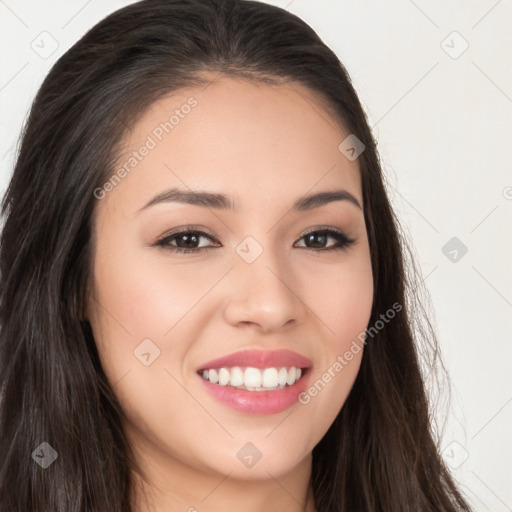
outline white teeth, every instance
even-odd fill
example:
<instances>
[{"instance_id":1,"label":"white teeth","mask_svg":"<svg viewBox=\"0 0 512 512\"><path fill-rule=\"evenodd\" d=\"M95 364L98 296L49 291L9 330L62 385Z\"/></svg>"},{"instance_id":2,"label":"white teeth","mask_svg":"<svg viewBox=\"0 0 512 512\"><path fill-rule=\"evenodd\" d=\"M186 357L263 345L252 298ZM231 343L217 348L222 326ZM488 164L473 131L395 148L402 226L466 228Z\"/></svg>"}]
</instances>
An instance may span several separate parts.
<instances>
[{"instance_id":1,"label":"white teeth","mask_svg":"<svg viewBox=\"0 0 512 512\"><path fill-rule=\"evenodd\" d=\"M278 384L278 373L276 368L268 368L263 371L262 379L263 381L263 387L267 388L272 387L276 387Z\"/></svg>"},{"instance_id":2,"label":"white teeth","mask_svg":"<svg viewBox=\"0 0 512 512\"><path fill-rule=\"evenodd\" d=\"M262 369L251 367L243 369L239 367L226 368L202 370L202 378L218 385L235 387L252 391L267 391L281 389L287 385L292 385L301 378L302 372L300 368L292 367L287 368L283 367L279 368L274 367Z\"/></svg>"},{"instance_id":3,"label":"white teeth","mask_svg":"<svg viewBox=\"0 0 512 512\"><path fill-rule=\"evenodd\" d=\"M219 379L218 384L222 386L226 386L229 383L230 379L230 371L225 368L221 368L219 371Z\"/></svg>"},{"instance_id":4,"label":"white teeth","mask_svg":"<svg viewBox=\"0 0 512 512\"><path fill-rule=\"evenodd\" d=\"M244 378L244 385L247 387L261 387L262 379L262 374L260 369L256 368L249 367L245 369Z\"/></svg>"},{"instance_id":5,"label":"white teeth","mask_svg":"<svg viewBox=\"0 0 512 512\"><path fill-rule=\"evenodd\" d=\"M287 384L290 385L292 385L295 381L296 372L296 368L294 367L292 367L288 372Z\"/></svg>"},{"instance_id":6,"label":"white teeth","mask_svg":"<svg viewBox=\"0 0 512 512\"><path fill-rule=\"evenodd\" d=\"M235 387L244 385L244 373L240 367L235 367L231 369L230 381L229 384Z\"/></svg>"}]
</instances>

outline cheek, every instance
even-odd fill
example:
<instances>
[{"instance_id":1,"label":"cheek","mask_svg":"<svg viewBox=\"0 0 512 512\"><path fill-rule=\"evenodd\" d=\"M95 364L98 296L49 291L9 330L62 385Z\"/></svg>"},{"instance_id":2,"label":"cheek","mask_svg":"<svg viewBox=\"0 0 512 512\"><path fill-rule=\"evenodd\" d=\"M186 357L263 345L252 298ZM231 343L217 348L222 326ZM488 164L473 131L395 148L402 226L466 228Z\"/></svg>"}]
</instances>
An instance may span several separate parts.
<instances>
[{"instance_id":1,"label":"cheek","mask_svg":"<svg viewBox=\"0 0 512 512\"><path fill-rule=\"evenodd\" d=\"M344 348L354 340L362 332L366 329L370 318L373 301L373 282L371 270L371 265L368 258L367 264L361 262L352 269L348 270L344 276L337 279L335 283L335 289L332 294L332 300L334 331L339 334L338 338L341 345L339 348Z\"/></svg>"},{"instance_id":2,"label":"cheek","mask_svg":"<svg viewBox=\"0 0 512 512\"><path fill-rule=\"evenodd\" d=\"M203 266L196 266L191 270L189 264L164 259L165 255L159 254L158 258L129 257L130 251L116 251L116 257L112 257L113 252L106 246L103 253L99 253L96 278L99 302L115 321L135 338L155 337L160 339L193 308L218 278Z\"/></svg>"},{"instance_id":3,"label":"cheek","mask_svg":"<svg viewBox=\"0 0 512 512\"><path fill-rule=\"evenodd\" d=\"M323 437L338 415L350 392L359 371L364 347L362 340L370 318L373 300L373 281L370 258L368 253L352 259L350 264L338 268L336 276L332 275L330 280L320 281L330 283L315 297L310 295L309 300L316 301L321 323L325 325L322 350L322 362L310 380L309 386L299 398L300 405L308 411L308 415L316 419L314 428L310 433L309 442L312 447Z\"/></svg>"},{"instance_id":4,"label":"cheek","mask_svg":"<svg viewBox=\"0 0 512 512\"><path fill-rule=\"evenodd\" d=\"M210 285L204 284L204 277L193 272L187 272L164 263L146 264L139 258L127 256L125 252L116 250L115 257L112 247L104 246L97 254L95 280L96 315L92 324L102 366L125 413L132 423L148 434L156 427L163 429L173 421L172 409L168 410L163 404L184 404L190 398L173 377L182 382L179 366L194 336L189 320L193 320L193 308ZM184 336L182 328L190 329Z\"/></svg>"},{"instance_id":5,"label":"cheek","mask_svg":"<svg viewBox=\"0 0 512 512\"><path fill-rule=\"evenodd\" d=\"M308 300L314 306L313 310L325 328L327 348L330 353L330 357L343 353L360 334L365 331L370 318L373 301L373 280L370 256L368 251L358 251L357 255L351 255L350 260L334 269L324 270L325 274L316 272L315 282L323 285L316 288L316 293L309 293Z\"/></svg>"},{"instance_id":6,"label":"cheek","mask_svg":"<svg viewBox=\"0 0 512 512\"><path fill-rule=\"evenodd\" d=\"M210 266L188 263L184 260L176 264L177 258L166 259L165 254L159 253L157 258L144 258L132 248L123 246L123 239L111 237L110 242L98 247L96 255L94 304L97 317L91 323L103 367L111 382L115 383L129 371L132 380L140 370L154 369L151 373L153 380L156 368L169 378L164 371L164 367L177 371L201 325L197 317L200 311L203 316L205 301L200 301L225 272L221 269L213 271ZM138 357L150 352L146 359L155 360L147 368ZM141 382L148 379L148 372L140 376Z\"/></svg>"}]
</instances>

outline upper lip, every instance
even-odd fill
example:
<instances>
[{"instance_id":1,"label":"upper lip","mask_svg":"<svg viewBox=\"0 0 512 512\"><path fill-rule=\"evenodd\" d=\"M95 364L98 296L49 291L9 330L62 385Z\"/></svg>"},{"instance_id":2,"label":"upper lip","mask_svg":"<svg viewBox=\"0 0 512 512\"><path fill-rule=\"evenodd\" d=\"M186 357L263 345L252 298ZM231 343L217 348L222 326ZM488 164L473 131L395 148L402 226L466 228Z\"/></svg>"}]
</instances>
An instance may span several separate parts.
<instances>
[{"instance_id":1,"label":"upper lip","mask_svg":"<svg viewBox=\"0 0 512 512\"><path fill-rule=\"evenodd\" d=\"M199 370L241 366L242 367L266 368L273 367L286 367L307 368L311 367L312 363L309 359L291 350L275 350L271 351L253 350L245 350L233 353L205 363L199 369Z\"/></svg>"}]
</instances>

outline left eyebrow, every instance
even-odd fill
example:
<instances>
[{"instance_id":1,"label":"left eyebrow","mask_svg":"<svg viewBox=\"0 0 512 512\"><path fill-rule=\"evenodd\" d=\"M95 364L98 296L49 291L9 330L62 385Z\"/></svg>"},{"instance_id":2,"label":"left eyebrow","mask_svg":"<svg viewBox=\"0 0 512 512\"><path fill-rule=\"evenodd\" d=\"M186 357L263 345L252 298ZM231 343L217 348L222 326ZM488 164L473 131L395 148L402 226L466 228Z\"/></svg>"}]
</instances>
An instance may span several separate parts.
<instances>
[{"instance_id":1,"label":"left eyebrow","mask_svg":"<svg viewBox=\"0 0 512 512\"><path fill-rule=\"evenodd\" d=\"M135 213L137 213L159 203L176 202L211 208L237 211L235 204L229 197L223 194L203 191L190 191L174 188L157 195ZM336 201L347 201L362 210L360 203L351 193L343 189L336 189L338 190L327 191L311 194L297 199L291 208L296 211L304 211L320 207L329 203Z\"/></svg>"},{"instance_id":2,"label":"left eyebrow","mask_svg":"<svg viewBox=\"0 0 512 512\"><path fill-rule=\"evenodd\" d=\"M319 207L334 201L348 201L358 208L362 210L362 208L358 200L349 192L343 189L339 189L337 190L321 192L302 197L295 202L292 208L297 211L303 211Z\"/></svg>"}]
</instances>

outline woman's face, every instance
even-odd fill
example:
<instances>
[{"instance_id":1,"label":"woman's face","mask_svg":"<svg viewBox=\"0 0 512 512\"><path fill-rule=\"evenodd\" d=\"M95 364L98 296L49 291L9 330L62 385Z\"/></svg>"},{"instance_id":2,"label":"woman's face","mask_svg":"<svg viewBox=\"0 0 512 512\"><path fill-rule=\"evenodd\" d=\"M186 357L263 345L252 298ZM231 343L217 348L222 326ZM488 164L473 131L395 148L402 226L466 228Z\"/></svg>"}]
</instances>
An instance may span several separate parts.
<instances>
[{"instance_id":1,"label":"woman's face","mask_svg":"<svg viewBox=\"0 0 512 512\"><path fill-rule=\"evenodd\" d=\"M307 89L299 86L271 86L222 77L208 86L182 90L153 104L125 138L124 151L108 183L96 193L93 290L87 314L93 330L103 368L123 408L127 433L146 468L227 474L240 479L269 479L308 466L313 447L319 442L343 406L358 371L362 352L353 349L355 340L368 324L372 304L373 284L358 162L345 156L338 147L350 134L341 129ZM327 202L305 200L310 195L341 190L346 194ZM186 201L171 190L186 194L196 192L215 194L207 199ZM353 358L345 364L335 365L352 348ZM171 236L176 229L186 229L190 233Z\"/></svg>"}]
</instances>

